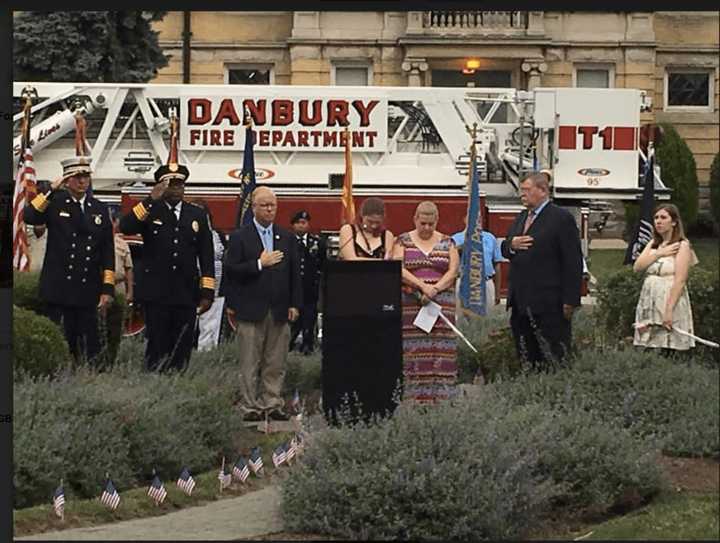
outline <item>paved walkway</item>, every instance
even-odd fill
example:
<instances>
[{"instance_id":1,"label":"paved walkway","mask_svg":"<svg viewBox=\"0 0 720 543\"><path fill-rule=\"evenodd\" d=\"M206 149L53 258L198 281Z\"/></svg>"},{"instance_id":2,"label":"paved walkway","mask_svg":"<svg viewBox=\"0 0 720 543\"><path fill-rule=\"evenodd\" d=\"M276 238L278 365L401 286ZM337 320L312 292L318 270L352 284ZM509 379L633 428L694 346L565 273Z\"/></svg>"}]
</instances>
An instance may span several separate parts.
<instances>
[{"instance_id":1,"label":"paved walkway","mask_svg":"<svg viewBox=\"0 0 720 543\"><path fill-rule=\"evenodd\" d=\"M624 249L627 247L627 243L622 239L617 238L605 239L601 239L595 238L591 239L589 248L594 250L595 249Z\"/></svg>"},{"instance_id":2,"label":"paved walkway","mask_svg":"<svg viewBox=\"0 0 720 543\"><path fill-rule=\"evenodd\" d=\"M272 485L236 498L222 499L207 505L188 508L161 516L119 522L103 525L43 533L15 539L16 541L45 540L78 541L85 540L237 540L242 538L246 539L283 531L283 527L280 515L280 494L278 486Z\"/></svg>"}]
</instances>

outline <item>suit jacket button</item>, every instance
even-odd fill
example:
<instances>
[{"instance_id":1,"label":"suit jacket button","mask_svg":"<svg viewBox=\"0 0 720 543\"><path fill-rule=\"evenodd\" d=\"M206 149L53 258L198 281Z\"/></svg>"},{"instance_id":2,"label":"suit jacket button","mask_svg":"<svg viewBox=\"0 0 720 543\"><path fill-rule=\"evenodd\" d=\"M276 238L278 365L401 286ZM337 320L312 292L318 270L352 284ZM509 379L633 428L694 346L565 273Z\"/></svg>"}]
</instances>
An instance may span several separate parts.
<instances>
[{"instance_id":1,"label":"suit jacket button","mask_svg":"<svg viewBox=\"0 0 720 543\"><path fill-rule=\"evenodd\" d=\"M91 246L86 246L86 250L89 251L91 250Z\"/></svg>"},{"instance_id":2,"label":"suit jacket button","mask_svg":"<svg viewBox=\"0 0 720 543\"><path fill-rule=\"evenodd\" d=\"M83 277L82 282L85 283L86 281L85 277L84 279Z\"/></svg>"},{"instance_id":3,"label":"suit jacket button","mask_svg":"<svg viewBox=\"0 0 720 543\"><path fill-rule=\"evenodd\" d=\"M178 239L176 237L174 240L173 238L173 243L177 244L178 243Z\"/></svg>"},{"instance_id":4,"label":"suit jacket button","mask_svg":"<svg viewBox=\"0 0 720 543\"><path fill-rule=\"evenodd\" d=\"M75 255L74 254L70 254L70 258L73 259L75 258Z\"/></svg>"},{"instance_id":5,"label":"suit jacket button","mask_svg":"<svg viewBox=\"0 0 720 543\"><path fill-rule=\"evenodd\" d=\"M69 266L68 264L68 269L71 270L73 269L73 265L71 263Z\"/></svg>"},{"instance_id":6,"label":"suit jacket button","mask_svg":"<svg viewBox=\"0 0 720 543\"><path fill-rule=\"evenodd\" d=\"M172 268L174 270L178 269L177 268L177 266L173 265Z\"/></svg>"},{"instance_id":7,"label":"suit jacket button","mask_svg":"<svg viewBox=\"0 0 720 543\"><path fill-rule=\"evenodd\" d=\"M73 237L77 237L77 233L74 232L73 235Z\"/></svg>"},{"instance_id":8,"label":"suit jacket button","mask_svg":"<svg viewBox=\"0 0 720 543\"><path fill-rule=\"evenodd\" d=\"M173 252L173 257L177 257L178 255L178 254L176 251L174 254Z\"/></svg>"},{"instance_id":9,"label":"suit jacket button","mask_svg":"<svg viewBox=\"0 0 720 543\"><path fill-rule=\"evenodd\" d=\"M90 258L88 255L86 258L86 261L89 261L90 259Z\"/></svg>"},{"instance_id":10,"label":"suit jacket button","mask_svg":"<svg viewBox=\"0 0 720 543\"><path fill-rule=\"evenodd\" d=\"M68 280L71 280L71 275L69 275L65 278Z\"/></svg>"}]
</instances>

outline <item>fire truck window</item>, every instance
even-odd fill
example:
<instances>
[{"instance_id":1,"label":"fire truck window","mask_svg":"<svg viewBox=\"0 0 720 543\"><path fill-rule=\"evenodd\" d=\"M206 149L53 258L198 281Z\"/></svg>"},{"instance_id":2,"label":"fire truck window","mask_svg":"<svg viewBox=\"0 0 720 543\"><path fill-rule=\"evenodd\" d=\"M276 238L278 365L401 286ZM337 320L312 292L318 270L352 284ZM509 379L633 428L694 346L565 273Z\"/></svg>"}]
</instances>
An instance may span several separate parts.
<instances>
[{"instance_id":1,"label":"fire truck window","mask_svg":"<svg viewBox=\"0 0 720 543\"><path fill-rule=\"evenodd\" d=\"M266 85L270 84L270 69L238 68L230 68L228 71L228 84L253 85Z\"/></svg>"},{"instance_id":2,"label":"fire truck window","mask_svg":"<svg viewBox=\"0 0 720 543\"><path fill-rule=\"evenodd\" d=\"M667 106L694 106L709 107L709 98L710 76L709 72L669 72L667 79Z\"/></svg>"}]
</instances>

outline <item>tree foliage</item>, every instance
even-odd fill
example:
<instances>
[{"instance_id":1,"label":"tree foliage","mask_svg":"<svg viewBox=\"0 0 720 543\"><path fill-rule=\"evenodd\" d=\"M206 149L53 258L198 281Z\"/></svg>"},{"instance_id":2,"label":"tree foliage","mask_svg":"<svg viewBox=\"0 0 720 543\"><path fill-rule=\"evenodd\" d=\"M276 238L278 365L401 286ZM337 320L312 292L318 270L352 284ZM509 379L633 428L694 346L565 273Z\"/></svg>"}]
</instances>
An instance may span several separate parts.
<instances>
[{"instance_id":1,"label":"tree foliage","mask_svg":"<svg viewBox=\"0 0 720 543\"><path fill-rule=\"evenodd\" d=\"M661 168L662 179L666 186L672 188L671 202L678 206L684 224L688 227L692 226L697 219L699 194L696 161L688 145L671 124L662 123L664 134L656 153L657 161Z\"/></svg>"},{"instance_id":2,"label":"tree foliage","mask_svg":"<svg viewBox=\"0 0 720 543\"><path fill-rule=\"evenodd\" d=\"M720 226L720 153L717 153L715 156L711 166L710 177L710 199L712 214L716 225Z\"/></svg>"},{"instance_id":3,"label":"tree foliage","mask_svg":"<svg viewBox=\"0 0 720 543\"><path fill-rule=\"evenodd\" d=\"M73 11L39 12L27 11L14 16L14 34L13 47L14 69L13 80L18 81L90 82L146 82L155 77L159 69L167 65L168 61L158 42L158 32L152 29L151 23L162 19L166 13L161 11Z\"/></svg>"}]
</instances>

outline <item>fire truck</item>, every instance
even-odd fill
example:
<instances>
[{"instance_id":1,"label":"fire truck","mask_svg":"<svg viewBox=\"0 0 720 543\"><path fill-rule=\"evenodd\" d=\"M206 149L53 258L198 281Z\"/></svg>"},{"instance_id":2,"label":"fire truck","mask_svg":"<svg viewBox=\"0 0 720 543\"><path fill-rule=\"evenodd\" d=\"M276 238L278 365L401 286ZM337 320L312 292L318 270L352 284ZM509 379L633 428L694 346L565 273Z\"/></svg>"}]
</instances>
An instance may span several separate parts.
<instances>
[{"instance_id":1,"label":"fire truck","mask_svg":"<svg viewBox=\"0 0 720 543\"><path fill-rule=\"evenodd\" d=\"M79 107L87 122L87 154L92 158L94 195L112 205L120 205L124 213L150 193L154 170L168 159L169 111L179 112L179 161L190 168L185 197L202 199L209 204L216 227L228 233L235 227L239 200L245 135L243 112L247 110L252 118L257 184L271 187L279 197L278 224L289 227L289 218L300 208L311 213L313 229L334 240L341 225L341 195L345 170L343 132L349 129L352 145L353 192L356 208L369 196L381 196L386 203L387 228L396 233L411 229L415 206L422 200L433 200L440 209L439 231L451 234L463 229L467 207L471 144L475 143L485 227L501 240L521 208L518 193L519 178L529 170L550 169L553 201L570 209L578 221L584 253L588 251L591 208L601 208L612 200L634 200L639 197L646 152L641 140L640 112L651 110L650 98L638 89L537 88L531 91L504 88L369 87L329 86L45 83L14 82L16 135L19 131L21 93L27 85L35 88L39 97L32 110L31 140L38 179L53 179L61 173L60 160L74 153L74 113ZM656 194L665 199L669 193L655 169ZM19 134L14 142L15 161L21 151Z\"/></svg>"}]
</instances>

